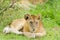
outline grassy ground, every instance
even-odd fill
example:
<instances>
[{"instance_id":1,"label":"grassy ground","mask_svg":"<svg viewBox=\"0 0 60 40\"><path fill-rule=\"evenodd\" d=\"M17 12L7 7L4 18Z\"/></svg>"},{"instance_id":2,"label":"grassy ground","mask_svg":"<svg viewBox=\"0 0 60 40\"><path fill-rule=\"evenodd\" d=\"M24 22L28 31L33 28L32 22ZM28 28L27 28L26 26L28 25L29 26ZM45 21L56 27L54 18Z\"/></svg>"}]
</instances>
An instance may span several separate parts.
<instances>
[{"instance_id":1,"label":"grassy ground","mask_svg":"<svg viewBox=\"0 0 60 40\"><path fill-rule=\"evenodd\" d=\"M0 13L0 40L60 40L60 0L56 0L52 1L51 0L43 5L37 5L37 6L34 10L33 8L29 11L30 10L26 10L28 11L20 9L17 7L13 9L14 8L10 8L5 11L2 13ZM17 35L12 33L10 34L5 34L2 32L4 27L10 23L12 22L10 21L20 18L22 18L24 14L26 14L27 13L37 15L39 13L43 14L42 15L42 18L41 16L43 24L45 29L47 33L47 35L43 37L32 39L26 37L22 35ZM0 8L1 8L7 7L3 5L4 3L1 5L0 4ZM10 4L7 4L8 2L9 1L6 2L5 0L6 4L7 5L8 5ZM5 7L3 7L3 6L4 6Z\"/></svg>"},{"instance_id":2,"label":"grassy ground","mask_svg":"<svg viewBox=\"0 0 60 40\"><path fill-rule=\"evenodd\" d=\"M48 21L47 19L43 19L43 23L46 30L47 31L47 35L43 37L40 37L40 38L31 39L24 36L23 35L17 35L12 33L11 34L4 34L4 33L2 33L3 27L2 26L0 26L1 29L0 29L0 40L60 40L60 31L59 30L60 30L60 27L52 20L49 19ZM2 27L2 28L1 27Z\"/></svg>"}]
</instances>

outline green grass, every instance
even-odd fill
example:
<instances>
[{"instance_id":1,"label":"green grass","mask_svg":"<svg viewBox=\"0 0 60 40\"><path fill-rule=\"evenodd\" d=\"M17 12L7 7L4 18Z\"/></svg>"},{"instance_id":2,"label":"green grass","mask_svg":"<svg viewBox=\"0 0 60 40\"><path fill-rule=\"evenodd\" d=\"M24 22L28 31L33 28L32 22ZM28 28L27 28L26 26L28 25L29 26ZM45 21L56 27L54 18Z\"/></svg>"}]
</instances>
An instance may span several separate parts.
<instances>
[{"instance_id":1,"label":"green grass","mask_svg":"<svg viewBox=\"0 0 60 40\"><path fill-rule=\"evenodd\" d=\"M48 2L42 5L37 5L37 6L34 10L33 8L30 10L26 10L28 11L21 9L20 9L17 7L13 8L15 9L11 8L10 8L5 11L1 13L0 14L0 40L60 40L60 0L52 0L54 1L50 0ZM4 27L10 23L13 22L11 21L19 18L21 18L26 14L28 13L31 14L36 15L40 13L42 15L41 18L42 21L45 29L47 33L46 36L33 39L31 38L26 37L26 36L14 34L15 33L8 34L4 34L3 31ZM2 10L3 9L9 6L9 2L10 4L9 0L5 0L5 3L4 1L2 5L2 2L0 2L1 6L0 4L0 13ZM3 4L4 4L4 5L3 6ZM5 5L6 5L6 6L5 7Z\"/></svg>"},{"instance_id":2,"label":"green grass","mask_svg":"<svg viewBox=\"0 0 60 40\"><path fill-rule=\"evenodd\" d=\"M32 39L26 37L22 35L18 35L13 33L9 34L6 34L2 33L3 28L1 29L0 30L1 30L0 35L0 40L60 40L60 30L59 32L60 28L54 21L49 19L50 20L44 19L43 20L44 27L47 32L47 35L43 37ZM2 26L1 25L1 27L2 27Z\"/></svg>"}]
</instances>

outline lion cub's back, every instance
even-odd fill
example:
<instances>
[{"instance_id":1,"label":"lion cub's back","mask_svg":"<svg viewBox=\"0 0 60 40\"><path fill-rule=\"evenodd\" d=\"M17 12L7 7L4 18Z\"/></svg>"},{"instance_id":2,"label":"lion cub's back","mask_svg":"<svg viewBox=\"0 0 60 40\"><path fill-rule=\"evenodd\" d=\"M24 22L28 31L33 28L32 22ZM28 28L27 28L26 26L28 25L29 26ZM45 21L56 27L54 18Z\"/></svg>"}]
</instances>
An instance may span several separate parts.
<instances>
[{"instance_id":1,"label":"lion cub's back","mask_svg":"<svg viewBox=\"0 0 60 40\"><path fill-rule=\"evenodd\" d=\"M10 27L18 30L22 28L26 21L24 20L26 19L15 19L17 20L13 20L13 21L10 26L12 26Z\"/></svg>"}]
</instances>

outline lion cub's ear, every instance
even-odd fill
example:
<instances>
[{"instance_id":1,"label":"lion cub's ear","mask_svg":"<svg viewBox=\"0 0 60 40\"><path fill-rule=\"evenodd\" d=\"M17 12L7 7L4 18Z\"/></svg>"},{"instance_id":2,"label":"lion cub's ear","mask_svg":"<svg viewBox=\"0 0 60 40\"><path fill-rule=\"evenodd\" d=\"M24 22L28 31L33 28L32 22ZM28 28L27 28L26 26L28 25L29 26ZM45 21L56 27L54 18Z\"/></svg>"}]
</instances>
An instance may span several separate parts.
<instances>
[{"instance_id":1,"label":"lion cub's ear","mask_svg":"<svg viewBox=\"0 0 60 40\"><path fill-rule=\"evenodd\" d=\"M25 20L27 20L32 16L29 14L25 14L24 16Z\"/></svg>"},{"instance_id":2,"label":"lion cub's ear","mask_svg":"<svg viewBox=\"0 0 60 40\"><path fill-rule=\"evenodd\" d=\"M37 17L38 20L42 19L41 18L41 14L38 14Z\"/></svg>"}]
</instances>

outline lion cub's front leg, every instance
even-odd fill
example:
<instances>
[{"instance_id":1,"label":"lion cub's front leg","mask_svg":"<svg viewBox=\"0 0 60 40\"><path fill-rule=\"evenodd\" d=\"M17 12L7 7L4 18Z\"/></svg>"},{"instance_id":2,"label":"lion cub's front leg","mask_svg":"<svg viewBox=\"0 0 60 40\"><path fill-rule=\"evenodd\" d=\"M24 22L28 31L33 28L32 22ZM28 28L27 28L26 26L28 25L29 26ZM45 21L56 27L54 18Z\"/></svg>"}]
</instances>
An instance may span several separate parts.
<instances>
[{"instance_id":1,"label":"lion cub's front leg","mask_svg":"<svg viewBox=\"0 0 60 40\"><path fill-rule=\"evenodd\" d=\"M25 32L24 31L24 35L30 38L35 38L35 33Z\"/></svg>"},{"instance_id":2,"label":"lion cub's front leg","mask_svg":"<svg viewBox=\"0 0 60 40\"><path fill-rule=\"evenodd\" d=\"M23 30L23 34L28 37L31 38L35 38L35 34L30 32L29 33L29 29L26 25Z\"/></svg>"},{"instance_id":3,"label":"lion cub's front leg","mask_svg":"<svg viewBox=\"0 0 60 40\"><path fill-rule=\"evenodd\" d=\"M38 37L39 37L47 35L46 34L46 32L42 26L40 29L39 28L35 34L37 38Z\"/></svg>"}]
</instances>

